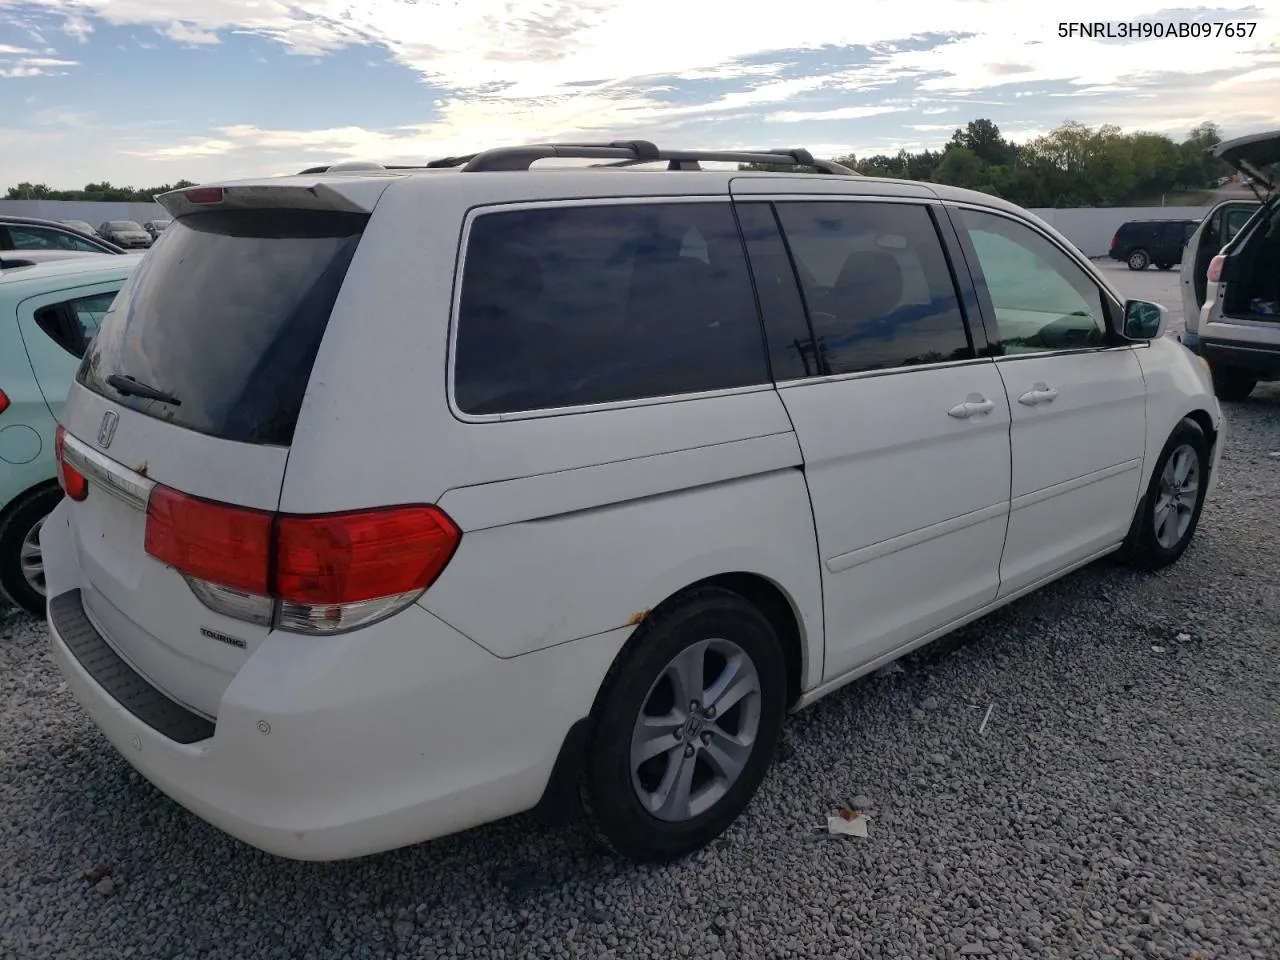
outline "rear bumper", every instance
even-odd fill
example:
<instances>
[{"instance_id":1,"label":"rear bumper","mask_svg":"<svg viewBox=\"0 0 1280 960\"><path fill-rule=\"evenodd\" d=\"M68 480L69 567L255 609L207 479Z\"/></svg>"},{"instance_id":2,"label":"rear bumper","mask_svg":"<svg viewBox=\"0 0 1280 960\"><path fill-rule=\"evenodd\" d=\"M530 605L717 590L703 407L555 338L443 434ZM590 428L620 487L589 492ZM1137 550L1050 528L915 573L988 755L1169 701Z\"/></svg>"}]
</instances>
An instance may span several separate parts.
<instances>
[{"instance_id":1,"label":"rear bumper","mask_svg":"<svg viewBox=\"0 0 1280 960\"><path fill-rule=\"evenodd\" d=\"M1270 344L1201 338L1197 338L1196 352L1210 362L1230 367L1245 369L1256 373L1263 379L1280 379L1280 330L1278 330L1277 344Z\"/></svg>"},{"instance_id":2,"label":"rear bumper","mask_svg":"<svg viewBox=\"0 0 1280 960\"><path fill-rule=\"evenodd\" d=\"M215 724L164 698L122 661L86 619L75 590L53 596L48 615L53 655L73 694L113 746L151 783L197 816L254 847L295 860L336 860L366 855L442 836L535 807L547 784L563 740L575 722L588 714L598 686L630 628L506 660L497 659L417 605L383 623L342 637L314 638L275 633L251 656L224 694ZM61 551L55 536L43 539L46 553Z\"/></svg>"}]
</instances>

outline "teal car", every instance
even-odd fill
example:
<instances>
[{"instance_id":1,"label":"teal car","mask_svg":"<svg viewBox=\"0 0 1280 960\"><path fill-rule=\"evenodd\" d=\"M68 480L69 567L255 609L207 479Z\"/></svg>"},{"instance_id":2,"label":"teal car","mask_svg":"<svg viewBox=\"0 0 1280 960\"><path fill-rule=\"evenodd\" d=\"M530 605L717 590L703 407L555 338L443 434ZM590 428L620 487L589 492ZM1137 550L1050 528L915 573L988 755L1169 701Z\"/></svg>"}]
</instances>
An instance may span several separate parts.
<instances>
[{"instance_id":1,"label":"teal car","mask_svg":"<svg viewBox=\"0 0 1280 960\"><path fill-rule=\"evenodd\" d=\"M89 256L0 269L0 605L4 600L42 616L45 599L43 566L38 534L42 523L63 496L56 479L54 437L61 409L85 350L115 296L144 255Z\"/></svg>"}]
</instances>

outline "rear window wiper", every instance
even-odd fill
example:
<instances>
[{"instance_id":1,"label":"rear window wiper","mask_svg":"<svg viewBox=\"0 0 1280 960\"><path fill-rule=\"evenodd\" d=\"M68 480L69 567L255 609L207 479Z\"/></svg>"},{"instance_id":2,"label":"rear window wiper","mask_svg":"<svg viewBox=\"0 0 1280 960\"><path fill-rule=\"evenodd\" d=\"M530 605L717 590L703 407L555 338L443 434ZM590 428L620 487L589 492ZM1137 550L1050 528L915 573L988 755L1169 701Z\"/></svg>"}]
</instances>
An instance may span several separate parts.
<instances>
[{"instance_id":1,"label":"rear window wiper","mask_svg":"<svg viewBox=\"0 0 1280 960\"><path fill-rule=\"evenodd\" d=\"M118 392L126 396L135 396L160 402L174 406L182 405L180 399L173 395L141 382L130 376L117 374L110 374L105 381Z\"/></svg>"}]
</instances>

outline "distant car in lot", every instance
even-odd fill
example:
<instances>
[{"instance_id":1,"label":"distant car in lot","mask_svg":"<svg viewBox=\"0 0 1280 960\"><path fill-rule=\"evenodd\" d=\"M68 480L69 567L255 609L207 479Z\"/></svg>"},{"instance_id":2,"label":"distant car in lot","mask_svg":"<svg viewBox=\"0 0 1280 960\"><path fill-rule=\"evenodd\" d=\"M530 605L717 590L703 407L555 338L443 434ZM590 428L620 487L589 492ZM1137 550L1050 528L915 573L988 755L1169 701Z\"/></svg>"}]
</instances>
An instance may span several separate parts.
<instances>
[{"instance_id":1,"label":"distant car in lot","mask_svg":"<svg viewBox=\"0 0 1280 960\"><path fill-rule=\"evenodd\" d=\"M1213 152L1232 164L1264 192L1262 201L1227 200L1212 209L1188 245L1192 255L1185 259L1180 277L1184 304L1185 329L1181 341L1210 363L1218 396L1228 400L1245 400L1258 382L1280 380L1280 186L1272 170L1280 170L1280 129L1223 142Z\"/></svg>"},{"instance_id":2,"label":"distant car in lot","mask_svg":"<svg viewBox=\"0 0 1280 960\"><path fill-rule=\"evenodd\" d=\"M63 495L56 482L55 434L57 419L87 343L115 296L141 257L73 254L65 259L0 270L0 596L35 614L44 611L44 573L38 534L45 517ZM18 255L27 258L40 257L40 251Z\"/></svg>"},{"instance_id":3,"label":"distant car in lot","mask_svg":"<svg viewBox=\"0 0 1280 960\"><path fill-rule=\"evenodd\" d=\"M147 221L143 226L147 233L152 237L153 241L159 238L160 234L170 225L172 221L168 219L155 220Z\"/></svg>"},{"instance_id":4,"label":"distant car in lot","mask_svg":"<svg viewBox=\"0 0 1280 960\"><path fill-rule=\"evenodd\" d=\"M1186 550L1218 471L1222 419L1206 366L1168 336L1163 307L1122 297L1068 240L1026 211L988 194L935 184L864 178L807 154L677 151L635 141L501 148L416 169L343 169L173 191L160 199L176 219L125 288L83 360L60 420L60 473L67 495L42 529L52 653L77 700L133 766L188 809L248 843L288 857L327 860L377 853L536 807L551 815L580 815L610 850L636 859L673 859L711 841L741 813L767 773L786 713L1089 562L1112 553L1143 569L1168 567ZM817 176L696 168L702 162L818 167ZM621 169L536 170L536 161L564 157L620 163Z\"/></svg>"},{"instance_id":5,"label":"distant car in lot","mask_svg":"<svg viewBox=\"0 0 1280 960\"><path fill-rule=\"evenodd\" d=\"M125 249L149 248L153 241L152 235L139 224L129 220L113 220L103 222L96 231L100 237Z\"/></svg>"},{"instance_id":6,"label":"distant car in lot","mask_svg":"<svg viewBox=\"0 0 1280 960\"><path fill-rule=\"evenodd\" d=\"M34 218L5 215L0 215L0 251L21 250L63 250L120 254L126 252L120 247L93 234L84 234L59 222Z\"/></svg>"},{"instance_id":7,"label":"distant car in lot","mask_svg":"<svg viewBox=\"0 0 1280 960\"><path fill-rule=\"evenodd\" d=\"M1109 258L1127 263L1131 270L1139 271L1144 270L1153 262L1160 270L1166 270L1181 262L1183 250L1200 221L1190 219L1172 219L1168 220L1140 220L1128 221L1121 225L1112 238L1109 251Z\"/></svg>"},{"instance_id":8,"label":"distant car in lot","mask_svg":"<svg viewBox=\"0 0 1280 960\"><path fill-rule=\"evenodd\" d=\"M95 230L89 223L81 220L61 220L60 223L80 233L92 236L95 235Z\"/></svg>"}]
</instances>

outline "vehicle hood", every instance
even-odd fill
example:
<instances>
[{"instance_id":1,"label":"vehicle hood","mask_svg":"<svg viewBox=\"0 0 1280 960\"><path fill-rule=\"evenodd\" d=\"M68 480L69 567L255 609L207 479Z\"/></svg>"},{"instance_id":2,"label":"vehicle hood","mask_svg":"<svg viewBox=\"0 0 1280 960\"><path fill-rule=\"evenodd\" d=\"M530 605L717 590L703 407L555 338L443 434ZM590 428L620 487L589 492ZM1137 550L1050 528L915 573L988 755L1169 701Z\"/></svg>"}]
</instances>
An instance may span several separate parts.
<instances>
[{"instance_id":1,"label":"vehicle hood","mask_svg":"<svg viewBox=\"0 0 1280 960\"><path fill-rule=\"evenodd\" d=\"M1242 173L1253 178L1271 190L1277 188L1272 178L1262 171L1274 164L1280 164L1280 129L1238 138L1218 144L1213 150L1214 154L1230 164Z\"/></svg>"}]
</instances>

